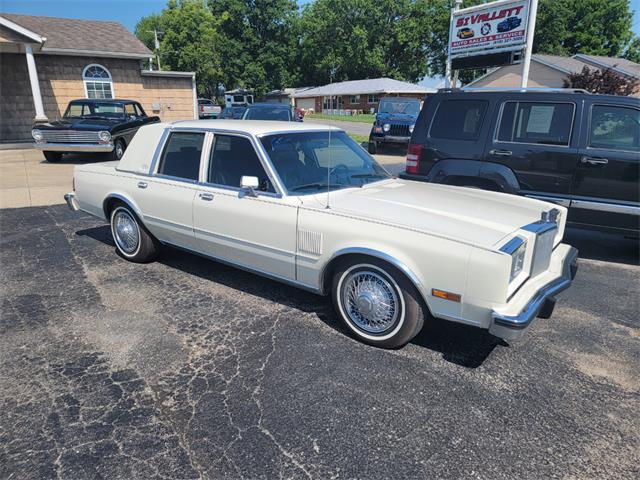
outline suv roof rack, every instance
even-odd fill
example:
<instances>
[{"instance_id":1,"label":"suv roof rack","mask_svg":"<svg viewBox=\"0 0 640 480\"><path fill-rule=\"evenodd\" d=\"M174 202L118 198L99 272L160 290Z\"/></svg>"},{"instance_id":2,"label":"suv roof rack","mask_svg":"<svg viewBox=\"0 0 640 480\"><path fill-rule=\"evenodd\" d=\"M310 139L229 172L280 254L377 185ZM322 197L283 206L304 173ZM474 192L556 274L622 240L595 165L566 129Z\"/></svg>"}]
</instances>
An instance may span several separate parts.
<instances>
[{"instance_id":1,"label":"suv roof rack","mask_svg":"<svg viewBox=\"0 0 640 480\"><path fill-rule=\"evenodd\" d=\"M474 87L468 88L462 87L464 88L444 88L438 89L438 93L467 92L545 92L577 93L590 94L590 92L584 89L574 88L556 88L534 87L532 88L528 87L524 88L510 87Z\"/></svg>"}]
</instances>

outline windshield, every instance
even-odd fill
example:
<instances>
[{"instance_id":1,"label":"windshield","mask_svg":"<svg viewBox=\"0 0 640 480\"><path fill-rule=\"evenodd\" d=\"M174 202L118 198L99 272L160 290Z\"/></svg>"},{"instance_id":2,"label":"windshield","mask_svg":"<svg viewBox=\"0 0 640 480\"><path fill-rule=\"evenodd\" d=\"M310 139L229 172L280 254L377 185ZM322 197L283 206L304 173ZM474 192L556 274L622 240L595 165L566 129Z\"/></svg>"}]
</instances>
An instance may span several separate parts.
<instances>
[{"instance_id":1,"label":"windshield","mask_svg":"<svg viewBox=\"0 0 640 480\"><path fill-rule=\"evenodd\" d=\"M350 187L360 187L368 183L390 178L390 176L381 166L344 132L331 132L329 141L329 132L301 132L270 135L262 138L261 141L274 167L290 194L302 194L315 193L322 190Z\"/></svg>"},{"instance_id":2,"label":"windshield","mask_svg":"<svg viewBox=\"0 0 640 480\"><path fill-rule=\"evenodd\" d=\"M124 116L124 108L122 104L106 103L70 103L64 116L66 118L88 118L92 117L107 118L120 118Z\"/></svg>"},{"instance_id":3,"label":"windshield","mask_svg":"<svg viewBox=\"0 0 640 480\"><path fill-rule=\"evenodd\" d=\"M256 108L248 108L245 114L244 118L248 120L268 120L287 121L291 121L291 114L290 109L286 108L278 107L271 108L267 107L260 107Z\"/></svg>"},{"instance_id":4,"label":"windshield","mask_svg":"<svg viewBox=\"0 0 640 480\"><path fill-rule=\"evenodd\" d=\"M398 114L418 115L420 111L420 101L396 101L386 100L381 102L379 109L379 113Z\"/></svg>"}]
</instances>

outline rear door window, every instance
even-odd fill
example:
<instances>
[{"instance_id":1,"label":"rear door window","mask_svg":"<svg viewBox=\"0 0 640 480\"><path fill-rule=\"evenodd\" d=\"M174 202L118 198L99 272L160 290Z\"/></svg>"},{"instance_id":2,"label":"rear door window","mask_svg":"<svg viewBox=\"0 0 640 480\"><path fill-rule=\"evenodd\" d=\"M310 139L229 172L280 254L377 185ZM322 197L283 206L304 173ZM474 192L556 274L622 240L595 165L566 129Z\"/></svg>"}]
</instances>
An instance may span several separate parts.
<instances>
[{"instance_id":1,"label":"rear door window","mask_svg":"<svg viewBox=\"0 0 640 480\"><path fill-rule=\"evenodd\" d=\"M632 108L626 107L606 105L593 105L591 113L589 147L594 148L609 149L631 151L640 151L640 110Z\"/></svg>"},{"instance_id":2,"label":"rear door window","mask_svg":"<svg viewBox=\"0 0 640 480\"><path fill-rule=\"evenodd\" d=\"M172 132L168 138L158 169L158 174L193 181L197 181L199 177L199 173L200 159L202 151L205 134L200 132Z\"/></svg>"},{"instance_id":3,"label":"rear door window","mask_svg":"<svg viewBox=\"0 0 640 480\"><path fill-rule=\"evenodd\" d=\"M488 102L479 100L445 100L440 103L437 110L431 125L430 133L430 137L436 138L458 140L475 140L478 138L484 119L487 108Z\"/></svg>"},{"instance_id":4,"label":"rear door window","mask_svg":"<svg viewBox=\"0 0 640 480\"><path fill-rule=\"evenodd\" d=\"M518 102L504 102L496 140L503 142L568 146L570 142L575 106L571 103Z\"/></svg>"}]
</instances>

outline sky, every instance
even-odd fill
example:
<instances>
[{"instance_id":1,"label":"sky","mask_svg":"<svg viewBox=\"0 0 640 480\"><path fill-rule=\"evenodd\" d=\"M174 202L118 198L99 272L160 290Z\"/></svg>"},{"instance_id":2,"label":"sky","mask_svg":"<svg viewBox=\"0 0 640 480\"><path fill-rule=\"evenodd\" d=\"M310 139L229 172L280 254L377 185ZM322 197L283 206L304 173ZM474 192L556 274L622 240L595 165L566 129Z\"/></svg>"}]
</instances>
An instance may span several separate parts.
<instances>
[{"instance_id":1,"label":"sky","mask_svg":"<svg viewBox=\"0 0 640 480\"><path fill-rule=\"evenodd\" d=\"M143 16L160 12L166 4L166 0L0 0L0 12L48 16L117 21L125 25L129 30L133 31L138 20ZM636 6L632 30L640 36L640 6ZM300 5L307 3L313 0L297 0ZM633 0L631 6L638 5L637 0Z\"/></svg>"}]
</instances>

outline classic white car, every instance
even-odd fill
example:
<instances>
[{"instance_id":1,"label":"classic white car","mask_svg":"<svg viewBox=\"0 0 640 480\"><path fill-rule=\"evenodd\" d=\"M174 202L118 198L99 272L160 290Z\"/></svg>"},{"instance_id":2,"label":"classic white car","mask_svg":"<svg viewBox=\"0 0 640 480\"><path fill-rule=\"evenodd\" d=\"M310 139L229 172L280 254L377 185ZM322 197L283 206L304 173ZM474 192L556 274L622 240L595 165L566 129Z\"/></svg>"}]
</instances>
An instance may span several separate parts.
<instances>
[{"instance_id":1,"label":"classic white car","mask_svg":"<svg viewBox=\"0 0 640 480\"><path fill-rule=\"evenodd\" d=\"M359 340L378 346L392 348L404 345L419 332L425 319L435 317L483 328L509 341L519 338L536 317L550 317L558 293L570 285L577 268L577 250L561 242L565 226L566 208L532 199L472 189L393 179L369 154L339 129L320 125L274 122L217 120L151 124L140 129L120 161L76 166L74 179L75 191L64 196L69 206L108 220L117 249L122 257L135 262L151 262L162 245L171 245L321 294L331 294L338 315Z\"/></svg>"}]
</instances>

